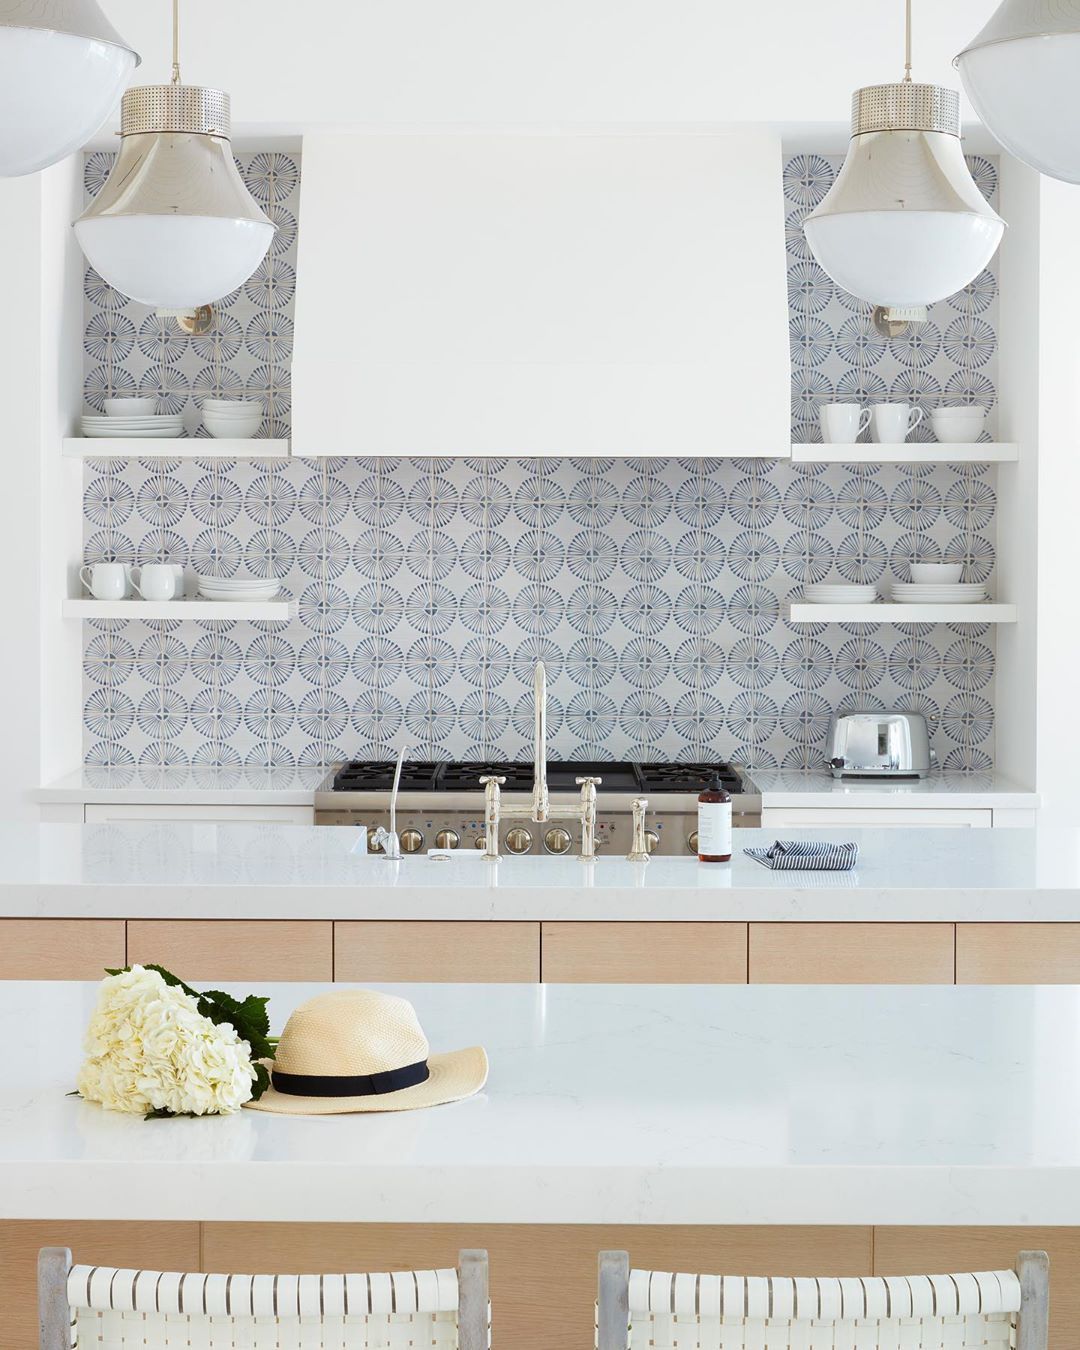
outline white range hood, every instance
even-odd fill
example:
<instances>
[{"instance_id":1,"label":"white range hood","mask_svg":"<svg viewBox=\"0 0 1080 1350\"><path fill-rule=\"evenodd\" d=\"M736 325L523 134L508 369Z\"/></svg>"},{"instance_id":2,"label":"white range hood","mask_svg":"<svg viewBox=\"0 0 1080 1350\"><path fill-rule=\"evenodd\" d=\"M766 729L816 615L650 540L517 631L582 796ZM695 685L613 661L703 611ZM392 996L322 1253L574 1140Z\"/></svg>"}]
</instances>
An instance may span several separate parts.
<instances>
[{"instance_id":1,"label":"white range hood","mask_svg":"<svg viewBox=\"0 0 1080 1350\"><path fill-rule=\"evenodd\" d=\"M786 455L789 451L789 362L780 141L762 129L736 129L690 133L446 134L320 134L304 138L293 383L293 453L300 455L701 455Z\"/></svg>"}]
</instances>

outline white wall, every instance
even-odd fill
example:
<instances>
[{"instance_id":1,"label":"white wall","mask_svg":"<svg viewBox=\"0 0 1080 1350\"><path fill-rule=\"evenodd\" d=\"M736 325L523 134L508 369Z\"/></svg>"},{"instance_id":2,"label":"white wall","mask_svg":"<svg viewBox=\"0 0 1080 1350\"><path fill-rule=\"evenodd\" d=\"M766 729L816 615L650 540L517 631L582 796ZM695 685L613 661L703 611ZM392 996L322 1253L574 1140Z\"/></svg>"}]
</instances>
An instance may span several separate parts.
<instances>
[{"instance_id":1,"label":"white wall","mask_svg":"<svg viewBox=\"0 0 1080 1350\"><path fill-rule=\"evenodd\" d=\"M323 0L302 7L289 0L184 0L181 11L185 79L229 88L236 122L303 130L326 124L574 123L763 121L773 123L846 122L851 88L902 76L903 0L543 0ZM987 20L993 0L921 0L915 6L915 77L958 85L950 60ZM167 79L169 23L166 5L139 0L103 0L109 18L145 58L137 80L150 83Z\"/></svg>"},{"instance_id":2,"label":"white wall","mask_svg":"<svg viewBox=\"0 0 1080 1350\"><path fill-rule=\"evenodd\" d=\"M1038 394L1038 491L1037 522L1032 542L1037 558L1038 593L1037 674L1037 727L1038 787L1044 795L1044 819L1080 819L1080 739L1075 728L1080 670L1080 612L1077 538L1080 534L1080 267L1076 248L1080 233L1080 188L1045 178L1040 183Z\"/></svg>"}]
</instances>

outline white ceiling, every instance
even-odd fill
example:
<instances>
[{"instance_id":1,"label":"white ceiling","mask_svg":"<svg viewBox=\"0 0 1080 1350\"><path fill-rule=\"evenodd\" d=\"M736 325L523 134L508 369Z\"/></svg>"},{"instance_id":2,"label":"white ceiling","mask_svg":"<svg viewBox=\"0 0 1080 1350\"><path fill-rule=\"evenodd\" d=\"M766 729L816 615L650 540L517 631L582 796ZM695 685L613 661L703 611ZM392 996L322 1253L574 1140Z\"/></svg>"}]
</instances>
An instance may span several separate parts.
<instances>
[{"instance_id":1,"label":"white ceiling","mask_svg":"<svg viewBox=\"0 0 1080 1350\"><path fill-rule=\"evenodd\" d=\"M769 122L788 128L807 123L843 125L852 87L901 77L903 0L524 0L180 0L185 80L219 85L231 90L236 124L289 134L314 126L491 126ZM957 84L950 60L993 11L995 0L915 0L915 78ZM168 76L168 0L102 0L110 19L144 57L138 80L158 82Z\"/></svg>"}]
</instances>

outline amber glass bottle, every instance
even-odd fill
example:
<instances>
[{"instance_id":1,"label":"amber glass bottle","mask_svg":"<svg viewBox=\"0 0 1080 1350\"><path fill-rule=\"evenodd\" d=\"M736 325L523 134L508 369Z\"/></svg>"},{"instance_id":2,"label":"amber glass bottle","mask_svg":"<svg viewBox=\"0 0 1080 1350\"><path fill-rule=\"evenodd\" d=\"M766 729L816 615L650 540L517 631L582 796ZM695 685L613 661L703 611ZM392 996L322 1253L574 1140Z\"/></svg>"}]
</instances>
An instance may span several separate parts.
<instances>
[{"instance_id":1,"label":"amber glass bottle","mask_svg":"<svg viewBox=\"0 0 1080 1350\"><path fill-rule=\"evenodd\" d=\"M720 780L716 779L698 798L698 861L705 863L721 863L730 861L732 854L732 798L724 788Z\"/></svg>"}]
</instances>

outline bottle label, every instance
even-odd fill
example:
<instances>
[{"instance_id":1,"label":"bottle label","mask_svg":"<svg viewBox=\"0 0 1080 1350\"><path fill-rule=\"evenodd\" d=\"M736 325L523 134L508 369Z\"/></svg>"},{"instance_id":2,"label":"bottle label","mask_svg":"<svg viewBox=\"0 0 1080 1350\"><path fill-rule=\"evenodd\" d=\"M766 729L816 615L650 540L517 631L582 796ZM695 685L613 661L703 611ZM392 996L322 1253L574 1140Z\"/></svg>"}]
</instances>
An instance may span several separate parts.
<instances>
[{"instance_id":1,"label":"bottle label","mask_svg":"<svg viewBox=\"0 0 1080 1350\"><path fill-rule=\"evenodd\" d=\"M724 803L698 803L698 852L700 856L715 857L726 857L732 854L732 806L730 802Z\"/></svg>"}]
</instances>

